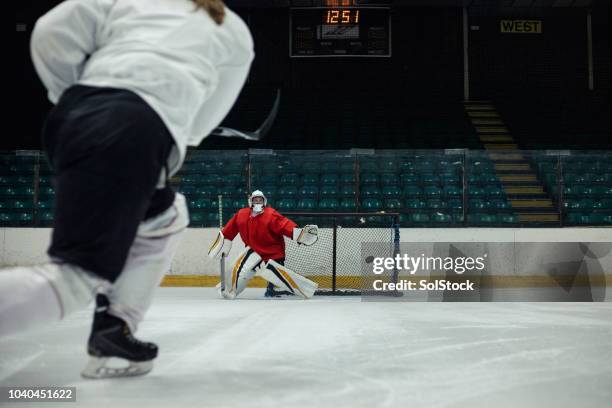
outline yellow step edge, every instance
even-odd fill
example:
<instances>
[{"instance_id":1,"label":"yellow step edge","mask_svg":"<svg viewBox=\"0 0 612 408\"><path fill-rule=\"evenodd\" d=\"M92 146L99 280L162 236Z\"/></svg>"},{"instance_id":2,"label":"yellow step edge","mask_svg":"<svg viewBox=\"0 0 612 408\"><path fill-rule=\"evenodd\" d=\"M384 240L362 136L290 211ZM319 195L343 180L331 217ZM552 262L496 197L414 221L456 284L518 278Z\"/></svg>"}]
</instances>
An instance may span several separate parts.
<instances>
[{"instance_id":1,"label":"yellow step edge","mask_svg":"<svg viewBox=\"0 0 612 408\"><path fill-rule=\"evenodd\" d=\"M464 107L466 111L495 111L495 110L494 106L490 105L465 105L465 107Z\"/></svg>"},{"instance_id":2,"label":"yellow step edge","mask_svg":"<svg viewBox=\"0 0 612 408\"><path fill-rule=\"evenodd\" d=\"M529 164L525 163L526 164L495 164L495 170L500 171L526 171L531 170L531 168Z\"/></svg>"},{"instance_id":3,"label":"yellow step edge","mask_svg":"<svg viewBox=\"0 0 612 408\"><path fill-rule=\"evenodd\" d=\"M519 221L522 222L559 222L559 214L533 214L527 213L525 214L518 214Z\"/></svg>"},{"instance_id":4,"label":"yellow step edge","mask_svg":"<svg viewBox=\"0 0 612 408\"><path fill-rule=\"evenodd\" d=\"M533 199L531 200L511 199L510 202L513 208L552 208L554 203L549 199Z\"/></svg>"},{"instance_id":5,"label":"yellow step edge","mask_svg":"<svg viewBox=\"0 0 612 408\"><path fill-rule=\"evenodd\" d=\"M481 142L513 142L514 140L512 136L508 136L504 135L501 136L497 135L485 135L487 136L480 135L479 138Z\"/></svg>"},{"instance_id":6,"label":"yellow step edge","mask_svg":"<svg viewBox=\"0 0 612 408\"><path fill-rule=\"evenodd\" d=\"M502 133L508 133L508 129L505 127L482 127L476 126L475 128L478 133L493 133L497 134Z\"/></svg>"},{"instance_id":7,"label":"yellow step edge","mask_svg":"<svg viewBox=\"0 0 612 408\"><path fill-rule=\"evenodd\" d=\"M526 158L520 153L489 153L489 158L494 161L506 160L510 160L517 161L523 160ZM498 164L495 166L500 165L504 165L502 164Z\"/></svg>"},{"instance_id":8,"label":"yellow step edge","mask_svg":"<svg viewBox=\"0 0 612 408\"><path fill-rule=\"evenodd\" d=\"M504 190L509 194L542 194L544 193L543 188L542 186L504 186Z\"/></svg>"},{"instance_id":9,"label":"yellow step edge","mask_svg":"<svg viewBox=\"0 0 612 408\"><path fill-rule=\"evenodd\" d=\"M504 126L504 122L500 119L476 119L472 118L471 121L473 125L491 125Z\"/></svg>"},{"instance_id":10,"label":"yellow step edge","mask_svg":"<svg viewBox=\"0 0 612 408\"><path fill-rule=\"evenodd\" d=\"M497 143L499 144L484 143L484 148L488 150L509 150L518 149L518 145L514 143Z\"/></svg>"},{"instance_id":11,"label":"yellow step edge","mask_svg":"<svg viewBox=\"0 0 612 408\"><path fill-rule=\"evenodd\" d=\"M536 175L532 174L505 174L503 175L498 175L498 178L503 182L513 182L528 181L532 182L533 181L537 181Z\"/></svg>"},{"instance_id":12,"label":"yellow step edge","mask_svg":"<svg viewBox=\"0 0 612 408\"><path fill-rule=\"evenodd\" d=\"M500 116L497 112L493 111L468 111L467 114L472 118L499 118Z\"/></svg>"}]
</instances>

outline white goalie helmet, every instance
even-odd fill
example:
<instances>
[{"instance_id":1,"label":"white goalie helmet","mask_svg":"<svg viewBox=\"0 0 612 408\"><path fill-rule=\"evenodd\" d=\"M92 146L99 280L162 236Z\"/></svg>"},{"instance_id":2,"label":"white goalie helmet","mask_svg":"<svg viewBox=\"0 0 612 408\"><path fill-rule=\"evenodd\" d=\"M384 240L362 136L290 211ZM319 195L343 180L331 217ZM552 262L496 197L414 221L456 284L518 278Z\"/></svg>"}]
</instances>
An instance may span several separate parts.
<instances>
[{"instance_id":1,"label":"white goalie helmet","mask_svg":"<svg viewBox=\"0 0 612 408\"><path fill-rule=\"evenodd\" d=\"M259 190L254 190L251 194L249 198L248 197L248 202L249 208L253 208L253 204L252 202L253 198L258 197L262 197L263 199L263 206L266 207L267 205L267 199L263 192Z\"/></svg>"}]
</instances>

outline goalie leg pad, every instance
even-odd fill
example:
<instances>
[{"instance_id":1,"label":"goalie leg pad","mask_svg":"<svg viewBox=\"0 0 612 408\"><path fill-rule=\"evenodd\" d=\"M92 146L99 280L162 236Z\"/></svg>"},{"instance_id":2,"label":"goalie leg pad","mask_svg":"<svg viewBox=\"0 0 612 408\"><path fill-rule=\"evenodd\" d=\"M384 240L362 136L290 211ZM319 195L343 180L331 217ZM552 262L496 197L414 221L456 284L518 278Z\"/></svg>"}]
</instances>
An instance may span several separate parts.
<instances>
[{"instance_id":1,"label":"goalie leg pad","mask_svg":"<svg viewBox=\"0 0 612 408\"><path fill-rule=\"evenodd\" d=\"M229 288L226 288L230 298L234 298L240 294L245 289L247 284L255 276L255 268L260 264L262 260L261 256L254 251L254 250L247 246L238 256L232 267L229 283L230 283Z\"/></svg>"},{"instance_id":2,"label":"goalie leg pad","mask_svg":"<svg viewBox=\"0 0 612 408\"><path fill-rule=\"evenodd\" d=\"M258 275L264 279L283 289L303 298L308 299L312 297L318 287L318 284L305 277L298 274L273 260L269 260L264 267L259 269Z\"/></svg>"}]
</instances>

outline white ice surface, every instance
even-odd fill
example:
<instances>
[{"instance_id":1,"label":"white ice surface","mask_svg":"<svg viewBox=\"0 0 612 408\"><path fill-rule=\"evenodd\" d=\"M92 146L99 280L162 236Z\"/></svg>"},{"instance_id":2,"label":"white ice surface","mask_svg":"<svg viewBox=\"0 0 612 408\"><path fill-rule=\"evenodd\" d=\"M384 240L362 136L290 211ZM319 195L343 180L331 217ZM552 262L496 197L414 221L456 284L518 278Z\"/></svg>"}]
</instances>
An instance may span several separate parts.
<instances>
[{"instance_id":1,"label":"white ice surface","mask_svg":"<svg viewBox=\"0 0 612 408\"><path fill-rule=\"evenodd\" d=\"M612 399L612 303L361 303L358 298L316 297L309 301L263 299L263 289L248 289L240 300L230 301L219 300L211 288L160 288L151 309L137 334L142 339L158 342L161 350L153 371L145 377L107 380L83 380L78 374L86 362L85 345L91 321L91 310L80 312L53 326L0 340L0 386L77 386L77 403L0 403L5 406L140 408L157 407L452 407L530 407L581 408L610 406Z\"/></svg>"}]
</instances>

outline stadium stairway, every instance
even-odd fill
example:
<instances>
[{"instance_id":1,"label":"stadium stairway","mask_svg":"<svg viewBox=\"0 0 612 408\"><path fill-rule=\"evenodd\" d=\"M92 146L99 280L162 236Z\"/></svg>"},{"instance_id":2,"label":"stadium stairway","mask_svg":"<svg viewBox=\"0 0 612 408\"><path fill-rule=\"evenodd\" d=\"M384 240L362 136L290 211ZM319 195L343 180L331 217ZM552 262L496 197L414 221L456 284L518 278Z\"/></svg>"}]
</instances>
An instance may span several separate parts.
<instances>
[{"instance_id":1,"label":"stadium stairway","mask_svg":"<svg viewBox=\"0 0 612 408\"><path fill-rule=\"evenodd\" d=\"M478 137L489 157L494 163L496 174L500 180L508 200L518 216L521 223L525 223L558 225L560 221L560 215L550 195L546 190L543 183L538 177L537 171L532 165L528 152L519 151L518 146L495 107L491 101L472 101L464 103L464 108L476 132Z\"/></svg>"}]
</instances>

